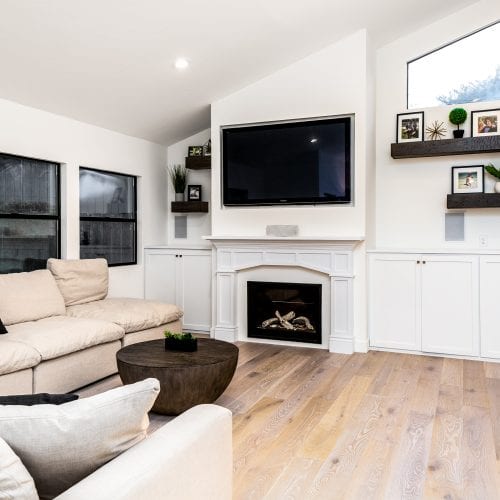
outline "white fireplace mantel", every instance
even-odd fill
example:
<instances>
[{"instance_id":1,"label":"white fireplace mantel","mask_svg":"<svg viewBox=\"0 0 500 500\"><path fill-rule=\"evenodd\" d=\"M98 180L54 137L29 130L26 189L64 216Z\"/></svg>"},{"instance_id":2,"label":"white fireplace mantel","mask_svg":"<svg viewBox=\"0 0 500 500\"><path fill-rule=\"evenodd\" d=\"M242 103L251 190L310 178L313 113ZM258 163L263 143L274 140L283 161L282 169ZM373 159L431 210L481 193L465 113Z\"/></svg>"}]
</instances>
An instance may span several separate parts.
<instances>
[{"instance_id":1,"label":"white fireplace mantel","mask_svg":"<svg viewBox=\"0 0 500 500\"><path fill-rule=\"evenodd\" d=\"M215 248L213 259L215 302L212 332L215 338L232 342L241 340L242 336L238 329L238 273L244 270L266 266L292 267L312 270L328 275L330 284L330 324L323 327L323 334L328 334L328 345L330 352L349 353L354 352L353 323L353 254L355 248L364 237L293 237L209 236L204 238L211 241Z\"/></svg>"}]
</instances>

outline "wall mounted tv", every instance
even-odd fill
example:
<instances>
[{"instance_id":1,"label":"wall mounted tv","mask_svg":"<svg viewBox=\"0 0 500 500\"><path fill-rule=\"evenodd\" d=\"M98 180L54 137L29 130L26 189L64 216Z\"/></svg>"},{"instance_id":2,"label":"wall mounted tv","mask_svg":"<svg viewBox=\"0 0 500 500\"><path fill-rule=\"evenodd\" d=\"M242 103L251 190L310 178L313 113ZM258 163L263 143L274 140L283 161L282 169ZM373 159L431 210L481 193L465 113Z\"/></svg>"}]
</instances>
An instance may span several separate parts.
<instances>
[{"instance_id":1,"label":"wall mounted tv","mask_svg":"<svg viewBox=\"0 0 500 500\"><path fill-rule=\"evenodd\" d=\"M223 205L230 206L292 204L348 204L352 202L352 183L353 179L352 146L353 120L351 116L228 127L222 127L222 179Z\"/></svg>"}]
</instances>

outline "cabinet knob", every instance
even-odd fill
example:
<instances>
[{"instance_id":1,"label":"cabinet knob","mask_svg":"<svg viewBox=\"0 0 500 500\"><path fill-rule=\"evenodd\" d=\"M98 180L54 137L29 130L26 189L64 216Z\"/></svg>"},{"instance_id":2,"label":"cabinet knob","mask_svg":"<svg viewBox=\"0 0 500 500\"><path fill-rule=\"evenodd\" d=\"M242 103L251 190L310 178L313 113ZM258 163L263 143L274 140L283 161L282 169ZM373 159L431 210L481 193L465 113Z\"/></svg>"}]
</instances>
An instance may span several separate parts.
<instances>
[{"instance_id":1,"label":"cabinet knob","mask_svg":"<svg viewBox=\"0 0 500 500\"><path fill-rule=\"evenodd\" d=\"M415 261L418 263L416 264L420 264L420 260Z\"/></svg>"},{"instance_id":2,"label":"cabinet knob","mask_svg":"<svg viewBox=\"0 0 500 500\"><path fill-rule=\"evenodd\" d=\"M422 261L423 264L426 264L426 261Z\"/></svg>"}]
</instances>

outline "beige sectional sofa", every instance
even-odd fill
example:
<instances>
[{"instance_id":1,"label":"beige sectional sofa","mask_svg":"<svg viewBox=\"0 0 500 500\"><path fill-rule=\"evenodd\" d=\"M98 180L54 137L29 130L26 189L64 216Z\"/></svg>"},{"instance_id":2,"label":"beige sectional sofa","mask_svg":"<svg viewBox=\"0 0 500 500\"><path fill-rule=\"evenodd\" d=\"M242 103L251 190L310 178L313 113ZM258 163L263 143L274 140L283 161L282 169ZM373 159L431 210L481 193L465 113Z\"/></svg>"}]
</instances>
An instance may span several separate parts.
<instances>
[{"instance_id":1,"label":"beige sectional sofa","mask_svg":"<svg viewBox=\"0 0 500 500\"><path fill-rule=\"evenodd\" d=\"M162 337L165 329L177 332L182 330L182 311L174 305L137 299L117 298L108 298L108 269L105 259L71 260L48 259L48 270L0 275L0 318L8 330L7 334L0 335L0 395L48 392L69 392L117 372L115 353L124 345Z\"/></svg>"}]
</instances>

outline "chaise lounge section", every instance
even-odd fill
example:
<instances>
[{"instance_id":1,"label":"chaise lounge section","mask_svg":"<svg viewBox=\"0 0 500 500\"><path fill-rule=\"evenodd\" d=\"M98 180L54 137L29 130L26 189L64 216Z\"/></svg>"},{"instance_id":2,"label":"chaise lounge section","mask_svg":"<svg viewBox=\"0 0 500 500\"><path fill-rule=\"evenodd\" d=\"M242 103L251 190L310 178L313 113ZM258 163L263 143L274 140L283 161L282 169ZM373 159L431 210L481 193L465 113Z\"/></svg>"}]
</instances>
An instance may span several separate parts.
<instances>
[{"instance_id":1,"label":"chaise lounge section","mask_svg":"<svg viewBox=\"0 0 500 500\"><path fill-rule=\"evenodd\" d=\"M164 329L180 333L182 329L182 311L174 305L137 299L117 298L107 298L109 275L105 259L70 260L48 259L48 269L0 276L0 317L9 332L0 336L0 395L46 392L68 392L116 373L116 352L124 345L162 337Z\"/></svg>"}]
</instances>

